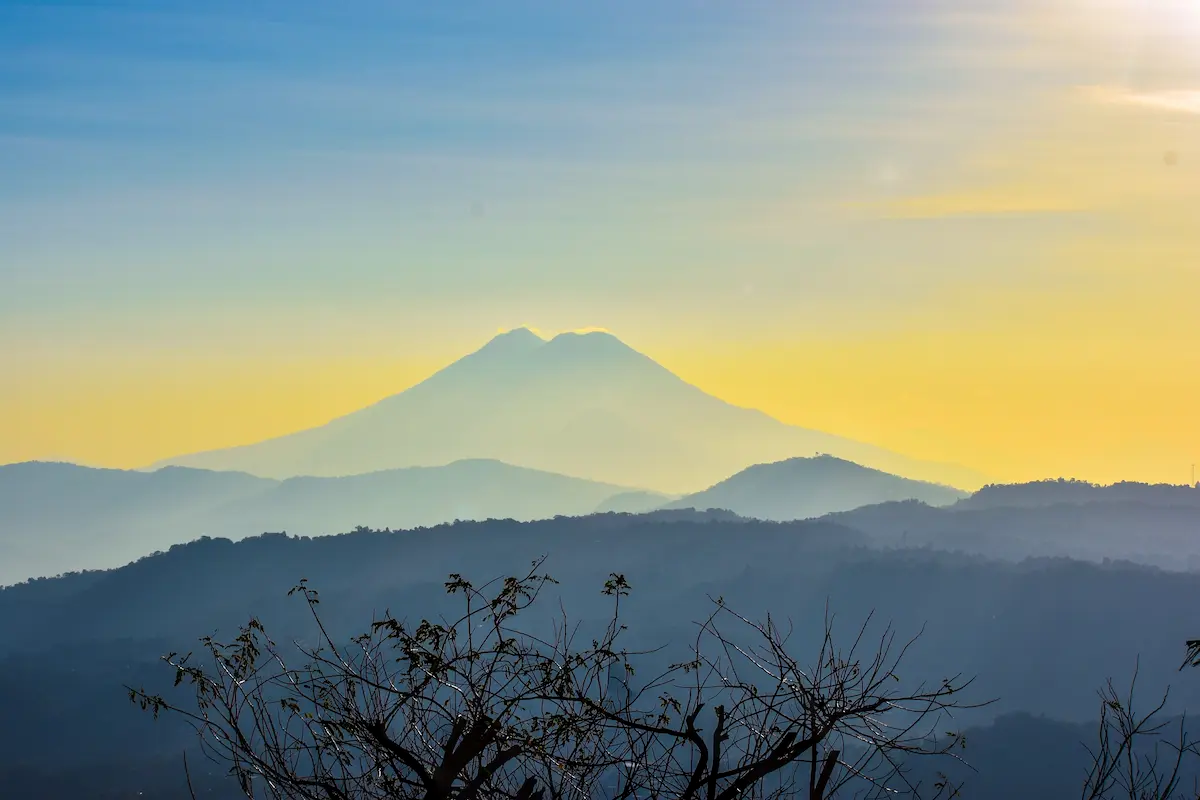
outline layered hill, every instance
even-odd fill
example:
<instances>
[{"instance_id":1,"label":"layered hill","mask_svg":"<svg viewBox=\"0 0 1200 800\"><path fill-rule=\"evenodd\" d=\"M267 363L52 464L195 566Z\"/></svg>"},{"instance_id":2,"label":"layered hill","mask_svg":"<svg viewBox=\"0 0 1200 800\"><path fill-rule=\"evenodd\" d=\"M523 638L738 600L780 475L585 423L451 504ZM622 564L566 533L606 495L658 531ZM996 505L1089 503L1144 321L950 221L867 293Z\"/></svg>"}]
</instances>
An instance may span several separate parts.
<instances>
[{"instance_id":1,"label":"layered hill","mask_svg":"<svg viewBox=\"0 0 1200 800\"><path fill-rule=\"evenodd\" d=\"M927 547L971 553L1017 561L1031 557L1060 557L1094 561L1125 560L1177 571L1200 571L1200 505L1181 501L1189 496L1146 487L1147 493L1132 492L1132 498L1102 493L1088 502L1021 503L1023 485L1004 487L1015 505L976 504L976 496L947 507L933 507L917 501L892 502L831 514L822 518L867 533L877 547Z\"/></svg>"},{"instance_id":2,"label":"layered hill","mask_svg":"<svg viewBox=\"0 0 1200 800\"><path fill-rule=\"evenodd\" d=\"M774 463L754 465L707 489L670 503L668 508L725 509L746 517L777 521L804 519L890 501L915 500L934 506L949 505L966 497L966 493L946 486L903 478L831 456L820 456L811 458L796 458Z\"/></svg>"},{"instance_id":3,"label":"layered hill","mask_svg":"<svg viewBox=\"0 0 1200 800\"><path fill-rule=\"evenodd\" d=\"M704 392L607 333L563 334L547 341L525 328L503 334L412 388L319 427L245 446L175 457L155 466L176 465L281 478L300 475L343 476L402 467L436 465L471 458L493 459L536 469L679 495L711 485L753 464L824 452L900 475L972 488L984 482L977 474L959 467L920 461L872 445L785 424L759 411L736 407Z\"/></svg>"},{"instance_id":4,"label":"layered hill","mask_svg":"<svg viewBox=\"0 0 1200 800\"><path fill-rule=\"evenodd\" d=\"M206 535L235 539L268 531L287 531L301 536L340 533L361 526L380 528L412 528L461 519L509 518L523 520L590 513L608 498L630 492L627 487L610 485L483 460L469 460L440 467L399 469L341 478L300 477L281 481L237 473L170 467L151 472L96 469L67 464L34 462L0 467L0 585L32 577L81 569L117 566L154 551Z\"/></svg>"}]
</instances>

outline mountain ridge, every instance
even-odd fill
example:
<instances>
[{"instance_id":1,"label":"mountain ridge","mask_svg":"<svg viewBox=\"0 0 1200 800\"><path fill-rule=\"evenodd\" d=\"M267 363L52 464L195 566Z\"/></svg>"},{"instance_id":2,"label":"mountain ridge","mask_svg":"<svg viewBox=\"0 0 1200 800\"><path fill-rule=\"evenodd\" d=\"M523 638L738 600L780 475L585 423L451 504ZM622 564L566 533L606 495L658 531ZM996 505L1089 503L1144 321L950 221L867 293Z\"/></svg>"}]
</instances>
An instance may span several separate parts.
<instances>
[{"instance_id":1,"label":"mountain ridge","mask_svg":"<svg viewBox=\"0 0 1200 800\"><path fill-rule=\"evenodd\" d=\"M981 509L993 507L1043 507L1066 504L1097 503L1120 503L1137 502L1153 504L1173 504L1195 507L1200 505L1200 485L1149 483L1134 481L1122 481L1105 485L1074 479L1026 481L1018 484L988 484L958 503L957 507L965 509Z\"/></svg>"}]
</instances>

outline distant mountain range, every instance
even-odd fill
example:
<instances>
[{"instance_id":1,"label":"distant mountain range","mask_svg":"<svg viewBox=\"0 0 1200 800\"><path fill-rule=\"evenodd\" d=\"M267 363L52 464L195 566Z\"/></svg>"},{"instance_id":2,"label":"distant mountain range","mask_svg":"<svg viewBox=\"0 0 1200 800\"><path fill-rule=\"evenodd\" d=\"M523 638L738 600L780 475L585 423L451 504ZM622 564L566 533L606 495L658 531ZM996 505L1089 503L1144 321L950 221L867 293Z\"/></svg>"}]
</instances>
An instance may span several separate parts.
<instances>
[{"instance_id":1,"label":"distant mountain range","mask_svg":"<svg viewBox=\"0 0 1200 800\"><path fill-rule=\"evenodd\" d=\"M949 487L901 478L828 455L755 465L703 491L682 498L480 459L461 460L444 466L404 468L338 478L308 476L279 480L239 473L168 466L149 473L36 462L0 466L0 585L65 571L119 566L145 554L206 535L236 539L273 530L308 536L344 532L358 527L408 529L461 520L503 519L530 520L601 513L664 514L681 509L722 510L726 517L784 521L827 516L885 546L931 546L1017 559L1033 555L1066 555L1095 559L1122 557L1172 568L1200 567L1200 488L1128 484L1100 487L1066 481L989 487L971 496Z\"/></svg>"},{"instance_id":2,"label":"distant mountain range","mask_svg":"<svg viewBox=\"0 0 1200 800\"><path fill-rule=\"evenodd\" d=\"M872 445L785 424L761 412L734 406L707 394L607 333L562 334L547 341L523 327L503 334L414 387L319 427L246 446L175 457L153 466L174 465L279 478L303 475L344 476L402 467L439 465L470 458L487 458L551 472L678 495L712 485L753 464L824 453L911 478L973 488L986 482L978 473L960 467L917 460Z\"/></svg>"},{"instance_id":3,"label":"distant mountain range","mask_svg":"<svg viewBox=\"0 0 1200 800\"><path fill-rule=\"evenodd\" d=\"M207 535L237 539L273 530L306 536L345 532L358 527L406 529L460 520L505 519L528 520L609 512L636 513L691 508L720 508L739 516L766 519L796 519L894 499L918 499L936 503L948 503L963 495L955 490L903 479L828 456L753 467L701 493L678 501L668 495L478 459L464 460L438 467L410 467L336 478L304 476L279 481L237 472L223 472L172 466L149 472L88 468L70 464L33 462L0 467L0 584L64 571L120 565L152 551Z\"/></svg>"},{"instance_id":4,"label":"distant mountain range","mask_svg":"<svg viewBox=\"0 0 1200 800\"><path fill-rule=\"evenodd\" d=\"M68 464L35 462L0 467L0 584L77 569L118 566L153 551L209 534L236 539L273 530L305 536L344 532L360 526L379 528L413 528L451 521L495 518L525 520L591 513L607 499L629 493L629 488L563 476L486 460L467 460L440 467L398 469L341 478L300 477L281 481L239 473L168 467L152 472L95 469Z\"/></svg>"},{"instance_id":5,"label":"distant mountain range","mask_svg":"<svg viewBox=\"0 0 1200 800\"><path fill-rule=\"evenodd\" d=\"M765 520L786 521L817 517L833 512L846 511L864 506L899 500L916 500L934 506L945 506L967 497L967 493L945 486L903 478L830 456L795 458L775 463L755 465L701 492L686 496L669 504L667 508L725 509L742 516Z\"/></svg>"}]
</instances>

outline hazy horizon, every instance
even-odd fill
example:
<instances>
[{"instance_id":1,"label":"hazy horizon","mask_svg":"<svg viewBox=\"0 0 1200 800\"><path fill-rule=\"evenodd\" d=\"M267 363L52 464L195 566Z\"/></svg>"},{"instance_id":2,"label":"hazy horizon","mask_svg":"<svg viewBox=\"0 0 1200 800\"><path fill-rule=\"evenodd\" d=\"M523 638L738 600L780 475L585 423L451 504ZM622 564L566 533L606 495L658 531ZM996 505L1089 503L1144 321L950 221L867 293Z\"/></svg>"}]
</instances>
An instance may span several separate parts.
<instances>
[{"instance_id":1,"label":"hazy horizon","mask_svg":"<svg viewBox=\"0 0 1200 800\"><path fill-rule=\"evenodd\" d=\"M545 343L562 336L596 333L612 336L628 346L617 333L601 327L588 327L551 331L540 329L533 325L523 324L495 331L491 338L446 364L433 368L430 372L395 390L330 418L319 420L306 428L283 431L270 436L199 449L193 452L200 454L230 448L237 448L270 440L322 426L375 405L387 399L403 393L426 382L430 378L478 351L492 342L518 332L529 332ZM965 480L940 482L960 488L974 489L985 483L1020 483L1061 478L1089 480L1100 485L1106 485L1127 481L1138 481L1151 484L1160 483L1179 485L1191 485L1194 473L1189 472L1186 477L1178 480L1170 478L1143 479L1122 473L1099 479L1089 478L1074 473L1044 474L1029 472L1016 478L1004 479L994 475L978 474L986 480L978 481ZM67 463L96 468L150 470L171 464L188 453L172 452L145 463L89 461L61 452L54 452L6 461L0 460L0 464L14 464L29 462ZM462 460L471 460L471 455L449 460L418 464L414 466L429 467L443 466ZM740 405L718 397L722 401L739 408L756 411L763 411L752 406ZM801 453L767 461L768 463L789 458L804 458ZM946 463L948 466L970 468L974 465ZM698 491L708 485L690 487L687 491ZM349 472L336 474L354 475L363 473ZM379 469L392 469L395 467L383 467ZM641 486L647 490L655 487ZM303 476L311 473L296 473ZM576 474L568 477L581 477Z\"/></svg>"}]
</instances>

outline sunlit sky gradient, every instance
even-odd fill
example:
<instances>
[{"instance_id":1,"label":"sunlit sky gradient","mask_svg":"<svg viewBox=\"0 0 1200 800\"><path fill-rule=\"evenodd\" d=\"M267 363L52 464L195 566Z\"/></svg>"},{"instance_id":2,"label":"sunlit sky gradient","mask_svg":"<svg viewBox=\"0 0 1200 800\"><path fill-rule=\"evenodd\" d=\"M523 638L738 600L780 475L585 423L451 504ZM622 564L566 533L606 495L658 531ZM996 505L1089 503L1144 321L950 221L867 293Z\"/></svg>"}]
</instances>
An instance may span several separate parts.
<instances>
[{"instance_id":1,"label":"sunlit sky gradient","mask_svg":"<svg viewBox=\"0 0 1200 800\"><path fill-rule=\"evenodd\" d=\"M178 453L245 443L321 423L402 389L505 329L525 323L546 331L602 326L709 392L789 421L877 443L915 456L961 462L1002 480L1057 476L1185 482L1200 456L1200 5L1194 0L857 0L853 2L346 2L9 2L0 3L0 462L47 457L132 468Z\"/></svg>"}]
</instances>

